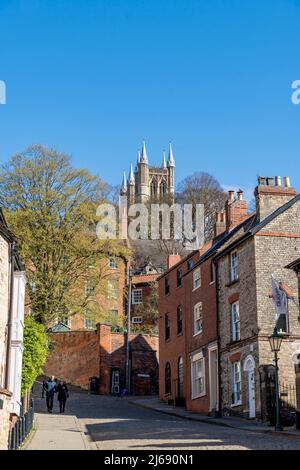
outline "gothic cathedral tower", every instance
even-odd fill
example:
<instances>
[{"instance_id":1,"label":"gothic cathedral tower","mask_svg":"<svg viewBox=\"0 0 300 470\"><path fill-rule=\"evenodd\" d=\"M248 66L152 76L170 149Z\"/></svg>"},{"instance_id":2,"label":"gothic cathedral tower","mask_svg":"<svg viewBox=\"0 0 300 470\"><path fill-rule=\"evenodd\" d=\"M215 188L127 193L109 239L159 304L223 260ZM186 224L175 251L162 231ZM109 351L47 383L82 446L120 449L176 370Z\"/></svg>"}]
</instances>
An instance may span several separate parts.
<instances>
[{"instance_id":1,"label":"gothic cathedral tower","mask_svg":"<svg viewBox=\"0 0 300 470\"><path fill-rule=\"evenodd\" d=\"M175 163L171 143L169 146L169 150L168 161L166 161L166 156L164 151L162 166L149 166L145 142L143 142L142 148L142 152L139 151L135 171L133 171L133 166L131 162L129 176L128 181L124 172L120 195L127 195L128 201L129 204L138 203L149 201L157 202L165 197L169 197L172 202L174 198L175 182Z\"/></svg>"}]
</instances>

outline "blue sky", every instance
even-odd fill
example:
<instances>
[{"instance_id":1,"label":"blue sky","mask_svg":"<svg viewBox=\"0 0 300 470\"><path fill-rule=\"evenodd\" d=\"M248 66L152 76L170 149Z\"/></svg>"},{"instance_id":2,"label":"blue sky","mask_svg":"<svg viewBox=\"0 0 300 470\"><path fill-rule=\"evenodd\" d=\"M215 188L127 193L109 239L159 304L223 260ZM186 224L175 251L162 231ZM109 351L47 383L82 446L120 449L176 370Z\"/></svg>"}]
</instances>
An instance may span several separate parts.
<instances>
[{"instance_id":1,"label":"blue sky","mask_svg":"<svg viewBox=\"0 0 300 470\"><path fill-rule=\"evenodd\" d=\"M151 164L161 163L163 151L171 139L176 161L176 182L197 170L212 173L227 187L241 187L249 191L255 184L257 175L290 175L295 186L300 190L300 107L291 103L291 83L300 77L299 39L300 35L300 0L4 0L0 0L0 79L5 81L7 88L7 105L0 105L0 162L6 161L9 156L33 143L43 143L71 154L75 166L86 166L112 184L120 184L123 169L128 170L130 160L135 161L138 147L145 138Z\"/></svg>"}]
</instances>

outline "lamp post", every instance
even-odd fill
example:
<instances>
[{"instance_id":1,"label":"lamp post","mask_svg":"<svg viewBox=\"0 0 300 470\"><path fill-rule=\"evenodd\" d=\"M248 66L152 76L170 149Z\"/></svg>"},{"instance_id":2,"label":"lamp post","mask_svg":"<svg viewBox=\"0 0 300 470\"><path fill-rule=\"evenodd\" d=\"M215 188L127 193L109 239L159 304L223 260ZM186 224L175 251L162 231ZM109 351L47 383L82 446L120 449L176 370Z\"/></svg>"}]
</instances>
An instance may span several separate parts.
<instances>
[{"instance_id":1,"label":"lamp post","mask_svg":"<svg viewBox=\"0 0 300 470\"><path fill-rule=\"evenodd\" d=\"M277 327L275 327L272 336L268 337L271 349L274 354L275 362L275 377L276 399L276 418L275 431L282 431L283 429L281 425L280 412L279 380L278 375L279 368L278 367L278 353L280 350L283 338L278 332Z\"/></svg>"}]
</instances>

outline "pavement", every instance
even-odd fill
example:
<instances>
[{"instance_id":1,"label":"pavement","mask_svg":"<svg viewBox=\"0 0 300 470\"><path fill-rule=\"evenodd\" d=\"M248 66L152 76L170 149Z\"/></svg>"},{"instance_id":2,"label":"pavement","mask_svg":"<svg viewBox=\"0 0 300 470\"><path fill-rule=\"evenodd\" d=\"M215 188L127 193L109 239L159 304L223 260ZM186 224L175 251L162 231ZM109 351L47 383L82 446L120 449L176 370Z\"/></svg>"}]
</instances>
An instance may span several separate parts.
<instances>
[{"instance_id":1,"label":"pavement","mask_svg":"<svg viewBox=\"0 0 300 470\"><path fill-rule=\"evenodd\" d=\"M98 396L90 394L74 387L70 387L70 397L67 403L65 415L58 414L58 404L56 400L53 414L47 414L45 400L40 398L40 385L35 386L35 425L36 429L26 446L26 450L61 450L88 449L111 450L265 450L300 450L300 440L298 435L275 434L267 431L265 427L260 428L249 422L241 420L237 423L232 421L221 424L211 418L201 416L194 413L187 417L184 410L178 409L172 409L167 405L162 404L155 398Z\"/></svg>"}]
</instances>

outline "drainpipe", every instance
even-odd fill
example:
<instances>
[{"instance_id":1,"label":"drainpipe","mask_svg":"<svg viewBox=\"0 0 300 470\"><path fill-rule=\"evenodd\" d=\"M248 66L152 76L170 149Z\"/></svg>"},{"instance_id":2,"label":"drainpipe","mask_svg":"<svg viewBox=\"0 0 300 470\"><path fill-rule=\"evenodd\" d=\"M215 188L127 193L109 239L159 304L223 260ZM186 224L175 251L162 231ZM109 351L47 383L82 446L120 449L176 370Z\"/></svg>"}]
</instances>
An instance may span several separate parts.
<instances>
[{"instance_id":1,"label":"drainpipe","mask_svg":"<svg viewBox=\"0 0 300 470\"><path fill-rule=\"evenodd\" d=\"M11 351L11 347L12 325L13 303L14 273L14 263L15 245L14 241L9 244L10 279L9 294L9 307L8 314L7 333L6 356L5 380L4 385L4 389L9 389L10 383L10 373Z\"/></svg>"},{"instance_id":2,"label":"drainpipe","mask_svg":"<svg viewBox=\"0 0 300 470\"><path fill-rule=\"evenodd\" d=\"M127 271L127 276L129 284L128 294L127 313L127 330L126 351L126 389L128 390L128 394L130 394L131 390L130 391L131 386L130 373L130 344L129 337L131 330L131 300L132 292L131 294L132 286L132 275L130 266L128 260L126 265Z\"/></svg>"},{"instance_id":3,"label":"drainpipe","mask_svg":"<svg viewBox=\"0 0 300 470\"><path fill-rule=\"evenodd\" d=\"M219 407L218 413L219 417L222 417L222 401L221 380L221 371L220 350L220 338L219 317L219 291L218 270L218 265L216 260L213 260L215 267L216 292L216 315L217 337L218 359L218 409Z\"/></svg>"}]
</instances>

